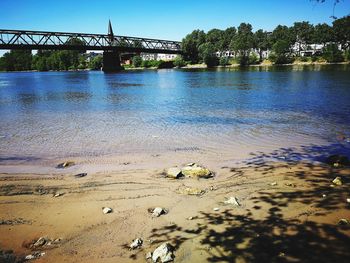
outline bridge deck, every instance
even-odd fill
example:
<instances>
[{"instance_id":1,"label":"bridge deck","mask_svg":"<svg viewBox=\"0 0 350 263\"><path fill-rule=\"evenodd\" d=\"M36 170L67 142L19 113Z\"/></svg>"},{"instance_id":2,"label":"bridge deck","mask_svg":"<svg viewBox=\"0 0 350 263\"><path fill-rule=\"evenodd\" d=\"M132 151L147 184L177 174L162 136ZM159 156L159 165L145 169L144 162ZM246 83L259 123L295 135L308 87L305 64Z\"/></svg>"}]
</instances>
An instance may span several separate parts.
<instances>
[{"instance_id":1,"label":"bridge deck","mask_svg":"<svg viewBox=\"0 0 350 263\"><path fill-rule=\"evenodd\" d=\"M170 53L174 54L181 53L181 42L175 41L146 38L123 36L113 36L101 34L72 33L62 32L29 31L19 30L6 30L0 29L0 49L31 49L54 50L112 50L122 52L135 52L158 53Z\"/></svg>"}]
</instances>

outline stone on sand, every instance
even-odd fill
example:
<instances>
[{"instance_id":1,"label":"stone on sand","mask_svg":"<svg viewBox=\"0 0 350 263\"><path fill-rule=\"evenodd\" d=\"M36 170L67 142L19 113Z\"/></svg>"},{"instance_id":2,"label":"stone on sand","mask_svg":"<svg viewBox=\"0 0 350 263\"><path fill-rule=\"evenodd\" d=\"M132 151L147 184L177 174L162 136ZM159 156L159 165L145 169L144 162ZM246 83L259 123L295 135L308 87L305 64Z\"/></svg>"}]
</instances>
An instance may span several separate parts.
<instances>
[{"instance_id":1,"label":"stone on sand","mask_svg":"<svg viewBox=\"0 0 350 263\"><path fill-rule=\"evenodd\" d=\"M40 237L33 245L33 247L40 247L44 245L46 245L44 244L48 241L47 238L43 237Z\"/></svg>"},{"instance_id":2,"label":"stone on sand","mask_svg":"<svg viewBox=\"0 0 350 263\"><path fill-rule=\"evenodd\" d=\"M331 182L335 185L341 186L342 184L342 182L341 177L337 177Z\"/></svg>"},{"instance_id":3,"label":"stone on sand","mask_svg":"<svg viewBox=\"0 0 350 263\"><path fill-rule=\"evenodd\" d=\"M172 167L168 169L166 173L166 176L170 178L177 179L182 176L181 169L177 167Z\"/></svg>"},{"instance_id":4,"label":"stone on sand","mask_svg":"<svg viewBox=\"0 0 350 263\"><path fill-rule=\"evenodd\" d=\"M103 207L102 210L103 213L106 214L111 213L113 210L111 208L107 207Z\"/></svg>"},{"instance_id":5,"label":"stone on sand","mask_svg":"<svg viewBox=\"0 0 350 263\"><path fill-rule=\"evenodd\" d=\"M72 166L75 165L75 162L71 161L68 161L58 164L56 168L67 168Z\"/></svg>"},{"instance_id":6,"label":"stone on sand","mask_svg":"<svg viewBox=\"0 0 350 263\"><path fill-rule=\"evenodd\" d=\"M167 212L168 211L160 207L157 207L153 209L152 214L153 217L158 217L163 214L166 214Z\"/></svg>"},{"instance_id":7,"label":"stone on sand","mask_svg":"<svg viewBox=\"0 0 350 263\"><path fill-rule=\"evenodd\" d=\"M231 197L225 201L223 202L226 204L231 204L236 206L240 206L240 204L238 202L237 198L232 196L233 197Z\"/></svg>"},{"instance_id":8,"label":"stone on sand","mask_svg":"<svg viewBox=\"0 0 350 263\"><path fill-rule=\"evenodd\" d=\"M130 249L135 249L141 247L143 243L143 240L140 238L138 238L134 240L133 241L130 245Z\"/></svg>"},{"instance_id":9,"label":"stone on sand","mask_svg":"<svg viewBox=\"0 0 350 263\"><path fill-rule=\"evenodd\" d=\"M167 242L164 243L155 249L152 255L152 259L154 263L159 262L164 263L173 261L174 258L173 251L174 250L172 246Z\"/></svg>"},{"instance_id":10,"label":"stone on sand","mask_svg":"<svg viewBox=\"0 0 350 263\"><path fill-rule=\"evenodd\" d=\"M209 178L213 177L213 175L211 171L210 171L206 168L196 164L194 164L190 163L193 165L188 165L183 167L181 170L182 174L186 177L193 178Z\"/></svg>"},{"instance_id":11,"label":"stone on sand","mask_svg":"<svg viewBox=\"0 0 350 263\"><path fill-rule=\"evenodd\" d=\"M45 255L45 252L33 252L32 254L25 256L25 260L31 260L39 258Z\"/></svg>"}]
</instances>

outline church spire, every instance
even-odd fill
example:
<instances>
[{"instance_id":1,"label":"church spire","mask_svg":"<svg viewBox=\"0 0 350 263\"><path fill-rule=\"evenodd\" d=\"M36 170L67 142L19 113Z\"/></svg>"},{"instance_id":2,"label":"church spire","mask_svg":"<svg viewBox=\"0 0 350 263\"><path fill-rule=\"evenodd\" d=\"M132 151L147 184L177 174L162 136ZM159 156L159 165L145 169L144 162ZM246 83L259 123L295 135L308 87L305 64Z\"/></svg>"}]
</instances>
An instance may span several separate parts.
<instances>
[{"instance_id":1,"label":"church spire","mask_svg":"<svg viewBox=\"0 0 350 263\"><path fill-rule=\"evenodd\" d=\"M114 37L114 35L111 22L109 19L108 31L108 35L110 39L113 39Z\"/></svg>"}]
</instances>

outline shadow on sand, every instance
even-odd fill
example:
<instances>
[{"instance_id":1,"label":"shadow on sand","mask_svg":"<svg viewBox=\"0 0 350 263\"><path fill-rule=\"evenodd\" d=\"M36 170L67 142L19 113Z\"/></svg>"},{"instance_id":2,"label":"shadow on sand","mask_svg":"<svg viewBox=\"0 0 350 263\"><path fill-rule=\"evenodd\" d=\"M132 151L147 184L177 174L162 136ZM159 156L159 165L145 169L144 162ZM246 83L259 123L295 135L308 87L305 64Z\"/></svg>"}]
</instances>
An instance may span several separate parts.
<instances>
[{"instance_id":1,"label":"shadow on sand","mask_svg":"<svg viewBox=\"0 0 350 263\"><path fill-rule=\"evenodd\" d=\"M249 198L254 205L238 214L236 208L217 212L199 212L196 219L198 223L196 228L190 229L175 224L161 228L153 229L151 238L161 242L170 241L178 250L184 242L197 240L198 245L194 250L202 250L201 253L205 255L205 261L212 262L341 262L350 262L350 230L349 225L337 225L337 219L325 219L332 213L337 215L337 211L346 211L348 216L350 207L346 200L349 196L349 189L350 177L344 176L344 171L349 168L335 168L328 165L307 162L303 163L303 169L296 169L288 171L288 168L296 165L301 161L324 161L327 156L337 153L349 154L348 148L341 145L332 145L328 146L314 146L304 147L299 151L283 148L268 154L261 153L252 154L252 158L246 161L246 167L232 169L235 173L248 178L251 171L257 171L264 177L282 169L286 176L296 176L304 182L307 187L277 187L272 191L262 189ZM330 187L330 182L337 176L341 176L343 180L343 185L335 187ZM297 209L303 206L303 210L297 211L297 216L286 217L285 212L289 209ZM310 207L310 215L305 211L305 207ZM264 216L258 214L265 207ZM323 194L327 198L322 198Z\"/></svg>"}]
</instances>

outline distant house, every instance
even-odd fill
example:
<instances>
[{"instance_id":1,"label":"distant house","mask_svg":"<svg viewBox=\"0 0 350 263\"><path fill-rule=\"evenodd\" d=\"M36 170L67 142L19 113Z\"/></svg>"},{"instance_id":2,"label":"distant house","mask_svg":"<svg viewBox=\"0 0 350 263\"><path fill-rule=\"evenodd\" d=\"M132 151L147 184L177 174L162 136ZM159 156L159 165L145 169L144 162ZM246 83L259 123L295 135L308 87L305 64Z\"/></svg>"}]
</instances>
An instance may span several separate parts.
<instances>
[{"instance_id":1,"label":"distant house","mask_svg":"<svg viewBox=\"0 0 350 263\"><path fill-rule=\"evenodd\" d=\"M141 53L140 55L143 60L161 60L165 61L174 60L177 56L177 54L164 54L160 53L156 54L145 53Z\"/></svg>"}]
</instances>

